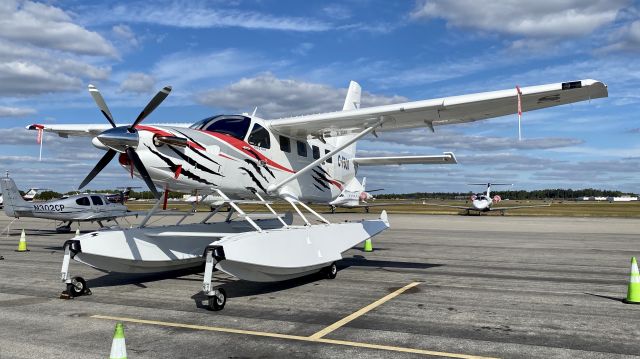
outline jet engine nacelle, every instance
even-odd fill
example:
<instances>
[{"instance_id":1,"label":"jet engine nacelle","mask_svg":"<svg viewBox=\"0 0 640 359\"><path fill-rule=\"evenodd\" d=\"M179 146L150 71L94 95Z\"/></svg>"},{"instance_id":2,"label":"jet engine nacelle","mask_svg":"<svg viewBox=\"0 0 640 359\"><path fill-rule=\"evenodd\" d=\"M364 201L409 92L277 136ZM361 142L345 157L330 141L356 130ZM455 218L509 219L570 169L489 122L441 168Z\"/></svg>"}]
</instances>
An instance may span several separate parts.
<instances>
[{"instance_id":1,"label":"jet engine nacelle","mask_svg":"<svg viewBox=\"0 0 640 359\"><path fill-rule=\"evenodd\" d=\"M373 196L370 194L364 191L360 193L359 198L362 201L364 201L372 199Z\"/></svg>"},{"instance_id":2,"label":"jet engine nacelle","mask_svg":"<svg viewBox=\"0 0 640 359\"><path fill-rule=\"evenodd\" d=\"M501 197L499 195L495 195L493 198L493 203L496 204L501 201Z\"/></svg>"}]
</instances>

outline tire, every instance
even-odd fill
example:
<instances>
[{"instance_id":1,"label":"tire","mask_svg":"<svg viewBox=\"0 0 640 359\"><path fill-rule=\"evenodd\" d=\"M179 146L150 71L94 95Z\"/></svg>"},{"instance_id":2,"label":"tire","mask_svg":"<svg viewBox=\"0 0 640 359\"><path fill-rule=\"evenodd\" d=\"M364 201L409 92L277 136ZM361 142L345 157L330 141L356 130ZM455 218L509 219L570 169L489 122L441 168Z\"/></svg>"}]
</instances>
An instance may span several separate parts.
<instances>
[{"instance_id":1,"label":"tire","mask_svg":"<svg viewBox=\"0 0 640 359\"><path fill-rule=\"evenodd\" d=\"M210 296L208 302L209 309L213 311L219 311L223 309L226 303L226 301L227 297L226 292L223 288L216 289L218 294L213 296Z\"/></svg>"},{"instance_id":2,"label":"tire","mask_svg":"<svg viewBox=\"0 0 640 359\"><path fill-rule=\"evenodd\" d=\"M86 282L82 277L75 277L71 279L71 284L68 285L67 288L69 295L73 297L77 297L83 295L85 292L87 287Z\"/></svg>"},{"instance_id":3,"label":"tire","mask_svg":"<svg viewBox=\"0 0 640 359\"><path fill-rule=\"evenodd\" d=\"M324 268L323 273L325 278L328 279L332 279L336 278L338 270L335 262L334 262L329 266Z\"/></svg>"}]
</instances>

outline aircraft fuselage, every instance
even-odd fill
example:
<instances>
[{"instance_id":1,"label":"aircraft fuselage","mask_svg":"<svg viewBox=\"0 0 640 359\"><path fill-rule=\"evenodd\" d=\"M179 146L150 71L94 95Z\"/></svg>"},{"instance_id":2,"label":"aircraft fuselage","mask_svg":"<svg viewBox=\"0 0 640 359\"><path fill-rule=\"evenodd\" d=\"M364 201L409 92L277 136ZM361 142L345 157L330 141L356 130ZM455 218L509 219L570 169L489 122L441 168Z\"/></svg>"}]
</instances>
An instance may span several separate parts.
<instances>
[{"instance_id":1,"label":"aircraft fuselage","mask_svg":"<svg viewBox=\"0 0 640 359\"><path fill-rule=\"evenodd\" d=\"M178 191L189 192L195 189L208 194L214 189L221 189L226 195L243 198L252 197L255 190L262 195L275 195L267 192L268 186L282 181L335 148L335 142L312 139L298 139L272 133L263 120L244 116L227 116L236 118L243 117L248 121L244 129L225 129L223 125L215 125L216 118L210 118L211 123L202 121L191 128L183 128L164 126L136 126L140 141L135 149L157 187ZM356 175L352 160L354 154L343 151L313 168L302 176L286 184L280 191L301 201L329 202L338 196L344 188L344 184ZM158 136L186 139L184 146L161 143L156 140ZM119 162L127 171L131 171L131 163L126 154L120 153ZM139 175L135 169L134 174Z\"/></svg>"}]
</instances>

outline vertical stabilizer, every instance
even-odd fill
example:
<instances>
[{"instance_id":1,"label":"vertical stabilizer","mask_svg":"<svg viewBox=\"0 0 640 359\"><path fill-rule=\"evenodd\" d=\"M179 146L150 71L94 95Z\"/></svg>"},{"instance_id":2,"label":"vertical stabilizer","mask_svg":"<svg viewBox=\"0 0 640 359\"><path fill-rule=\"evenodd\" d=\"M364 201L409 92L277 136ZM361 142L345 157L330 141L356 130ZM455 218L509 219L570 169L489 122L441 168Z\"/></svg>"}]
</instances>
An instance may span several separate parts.
<instances>
[{"instance_id":1,"label":"vertical stabilizer","mask_svg":"<svg viewBox=\"0 0 640 359\"><path fill-rule=\"evenodd\" d=\"M361 183L362 189L362 191L366 191L366 177L363 177L362 184Z\"/></svg>"},{"instance_id":2,"label":"vertical stabilizer","mask_svg":"<svg viewBox=\"0 0 640 359\"><path fill-rule=\"evenodd\" d=\"M349 87L345 100L343 107L343 111L354 110L360 108L361 96L361 87L356 81L351 81Z\"/></svg>"},{"instance_id":3,"label":"vertical stabilizer","mask_svg":"<svg viewBox=\"0 0 640 359\"><path fill-rule=\"evenodd\" d=\"M21 195L15 183L10 177L4 177L0 179L0 186L2 190L4 210L7 215L14 218L17 207L29 207L29 203L24 200Z\"/></svg>"},{"instance_id":4,"label":"vertical stabilizer","mask_svg":"<svg viewBox=\"0 0 640 359\"><path fill-rule=\"evenodd\" d=\"M361 96L361 86L357 82L351 81L349 86L343 107L343 111L356 110L360 108ZM356 143L355 143L345 148L344 152L347 158L351 158L355 157L356 149ZM338 146L342 143L347 141L355 135L351 134L352 135L347 135L336 137L335 140L331 139L329 140L335 141L332 145Z\"/></svg>"}]
</instances>

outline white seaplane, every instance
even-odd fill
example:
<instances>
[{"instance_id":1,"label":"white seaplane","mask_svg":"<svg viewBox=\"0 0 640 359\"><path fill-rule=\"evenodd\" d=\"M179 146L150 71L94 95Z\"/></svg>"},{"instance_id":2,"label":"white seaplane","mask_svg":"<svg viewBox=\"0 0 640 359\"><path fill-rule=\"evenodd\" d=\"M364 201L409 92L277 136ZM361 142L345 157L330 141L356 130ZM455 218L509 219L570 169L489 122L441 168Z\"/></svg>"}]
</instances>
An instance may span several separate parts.
<instances>
[{"instance_id":1,"label":"white seaplane","mask_svg":"<svg viewBox=\"0 0 640 359\"><path fill-rule=\"evenodd\" d=\"M516 113L520 102L523 112L608 96L607 86L597 80L582 80L521 88L521 93L514 89L364 108L360 108L360 86L352 81L342 111L268 120L252 115L223 115L206 118L188 127L142 125L142 121L169 95L170 86L160 90L131 125L118 126L98 90L90 84L89 91L111 127L84 125L32 125L27 128L57 133L65 137L74 135L95 136L91 143L107 152L81 184L80 188L86 185L117 155L120 164L128 171L142 178L157 197L162 198L156 187L189 193L196 189L200 194L213 193L221 197L239 215L240 221L231 221L231 214L223 222L209 223L214 211L197 224L147 228L147 216L138 228L100 231L83 235L66 242L61 278L67 285L67 295L77 295L88 291L84 279L69 275L69 258L106 271L143 273L164 271L206 264L203 285L210 309L217 310L224 308L227 296L223 288L213 288L211 282L214 267L241 279L252 281L279 281L319 272L330 278L337 276L336 262L343 252L388 228L390 224L385 211L378 219L333 224L307 206L307 202L327 203L335 199L355 176L359 160L356 155L356 142L365 136L386 131L464 123ZM264 198L281 198L290 204L306 225L300 226L291 225L290 217L282 219ZM257 220L241 210L242 199L252 198L264 204L274 217ZM367 159L368 164L403 163L397 158L380 157ZM321 222L314 225L303 213L300 206ZM432 163L433 156L423 156L424 163ZM420 158L414 156L409 163L421 163Z\"/></svg>"}]
</instances>

